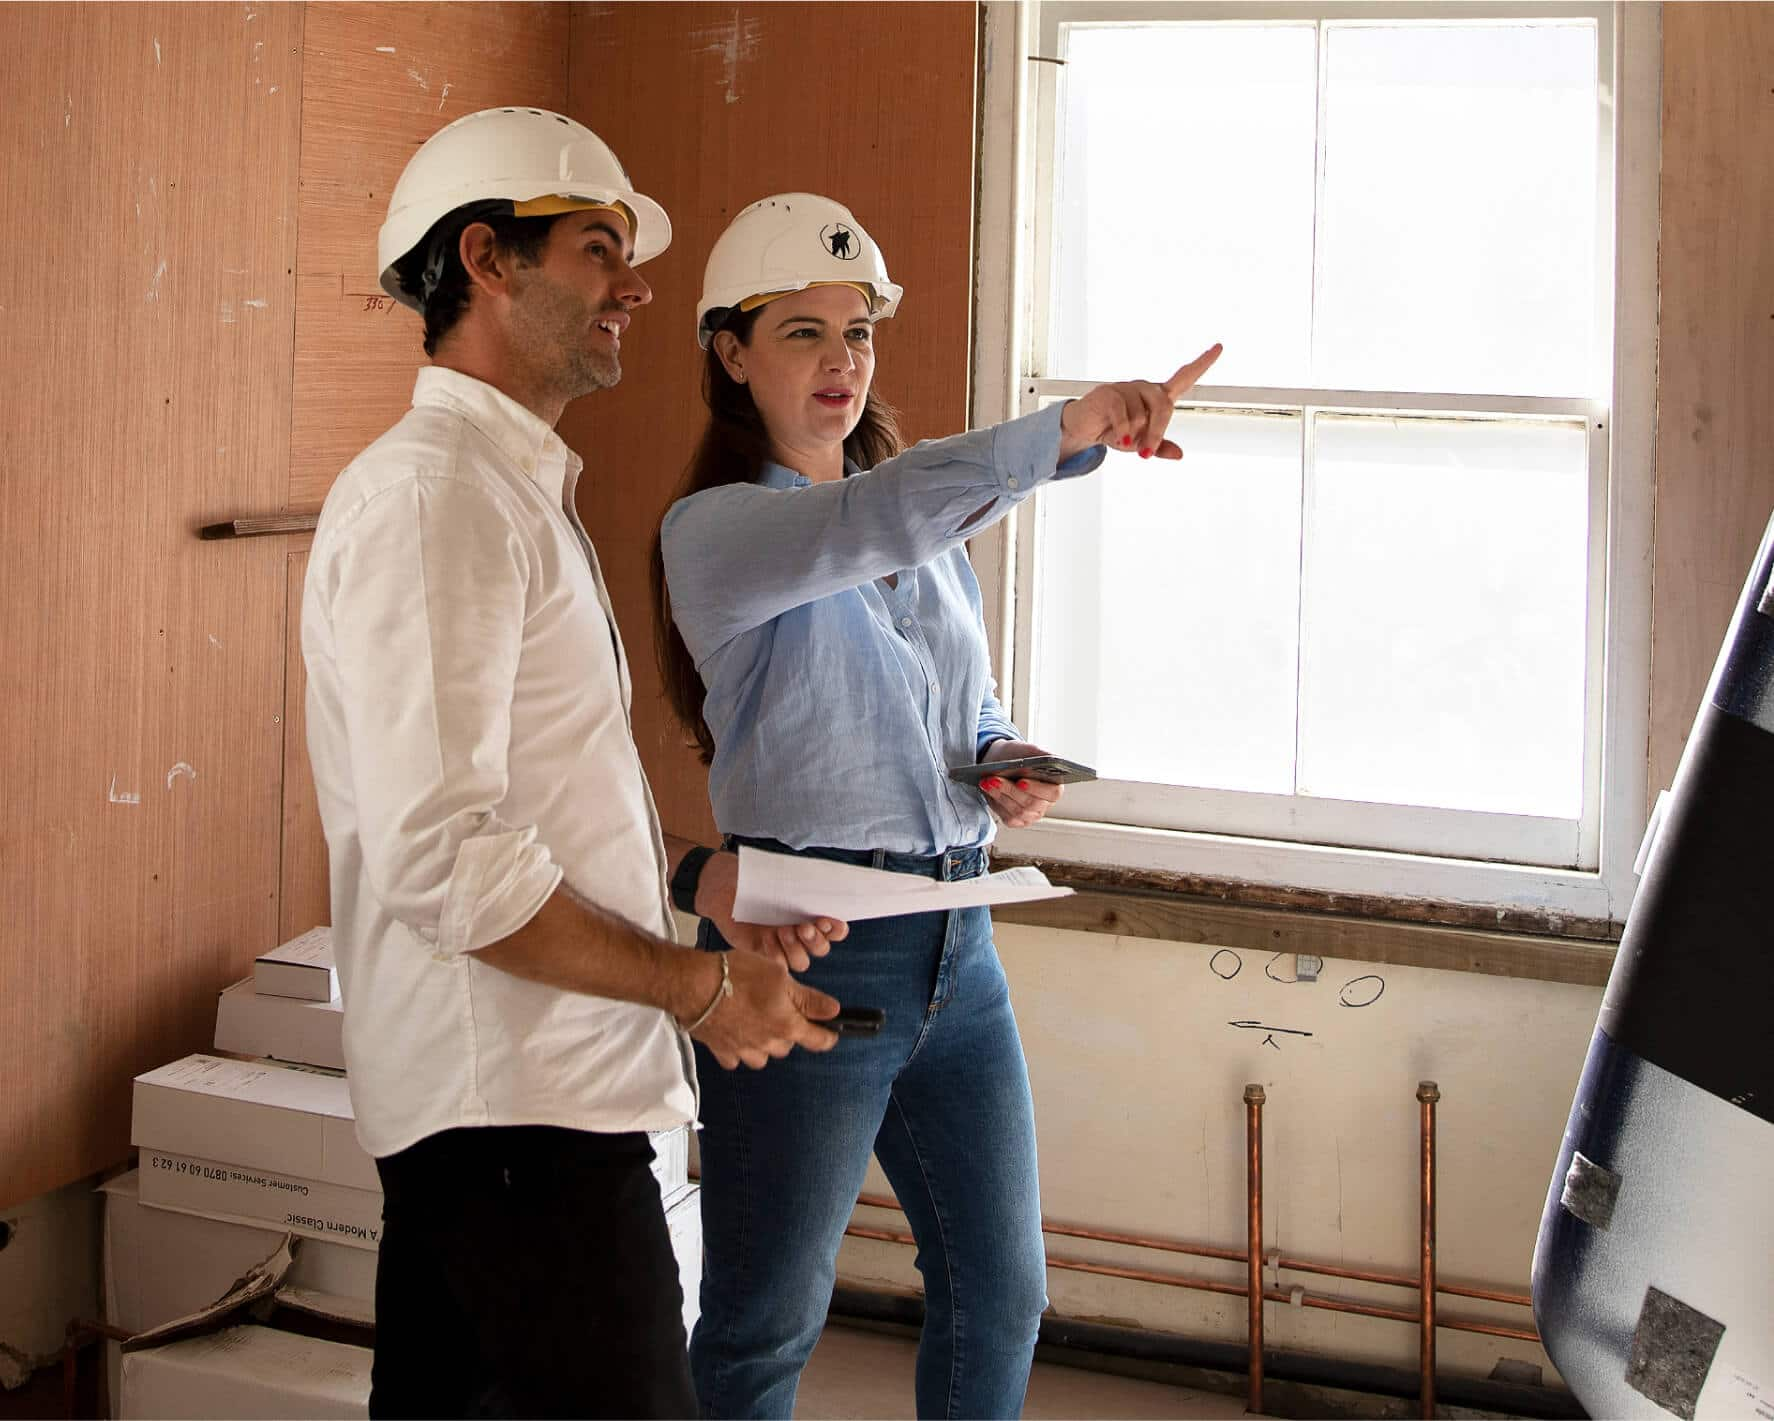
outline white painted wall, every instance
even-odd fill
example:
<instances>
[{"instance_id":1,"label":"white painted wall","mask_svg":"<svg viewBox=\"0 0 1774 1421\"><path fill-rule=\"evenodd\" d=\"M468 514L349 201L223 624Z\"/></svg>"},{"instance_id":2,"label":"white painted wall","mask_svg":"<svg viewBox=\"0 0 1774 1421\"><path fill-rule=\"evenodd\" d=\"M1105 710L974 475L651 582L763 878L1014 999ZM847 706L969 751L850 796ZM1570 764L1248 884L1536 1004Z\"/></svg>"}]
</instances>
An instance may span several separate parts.
<instances>
[{"instance_id":1,"label":"white painted wall","mask_svg":"<svg viewBox=\"0 0 1774 1421\"><path fill-rule=\"evenodd\" d=\"M1245 1083L1265 1085L1265 1246L1305 1259L1414 1275L1418 1253L1418 1080L1439 1081L1439 1271L1443 1280L1487 1284L1525 1293L1540 1211L1600 1002L1601 989L1329 960L1316 984L1277 982L1265 974L1268 954L1244 953L1238 975L1225 981L1210 968L1214 947L1005 925L997 933L1021 1024L1037 1107L1045 1217L1053 1221L1234 1248L1245 1241ZM1057 1313L1230 1341L1244 1338L1245 1300L1236 1298L1050 1269L1049 1293ZM1415 1368L1418 1342L1414 1325L1269 1304L1264 1321L1268 1345ZM1049 1237L1049 1254L1242 1282L1243 1266ZM1442 1369L1485 1375L1501 1356L1551 1365L1537 1345L1442 1329L1437 1349ZM918 1286L910 1247L847 1238L839 1268L847 1283ZM1414 1310L1415 1293L1294 1273L1282 1285ZM1531 1326L1529 1310L1442 1297L1442 1311ZM1339 1004L1345 983L1371 974L1384 980L1384 994L1363 1009ZM1312 1032L1310 1037L1266 1035L1228 1025L1245 1019ZM858 1222L904 1230L900 1215L863 1209ZM890 1193L877 1166L868 1190Z\"/></svg>"}]
</instances>

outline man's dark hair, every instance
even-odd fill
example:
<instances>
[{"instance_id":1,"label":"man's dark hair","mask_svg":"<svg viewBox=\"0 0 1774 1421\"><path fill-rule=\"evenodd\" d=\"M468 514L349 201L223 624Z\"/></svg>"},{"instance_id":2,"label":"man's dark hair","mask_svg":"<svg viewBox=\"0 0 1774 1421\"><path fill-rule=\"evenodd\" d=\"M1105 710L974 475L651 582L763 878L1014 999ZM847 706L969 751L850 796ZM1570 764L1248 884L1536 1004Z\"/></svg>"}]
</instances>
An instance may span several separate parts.
<instances>
[{"instance_id":1,"label":"man's dark hair","mask_svg":"<svg viewBox=\"0 0 1774 1421\"><path fill-rule=\"evenodd\" d=\"M458 208L435 223L423 240L394 266L402 289L422 302L424 321L424 351L434 356L440 342L459 321L468 304L472 287L459 256L460 235L467 226L482 222L492 229L496 249L522 266L534 266L540 259L557 216L514 217L507 201ZM436 269L435 284L426 292L427 272Z\"/></svg>"}]
</instances>

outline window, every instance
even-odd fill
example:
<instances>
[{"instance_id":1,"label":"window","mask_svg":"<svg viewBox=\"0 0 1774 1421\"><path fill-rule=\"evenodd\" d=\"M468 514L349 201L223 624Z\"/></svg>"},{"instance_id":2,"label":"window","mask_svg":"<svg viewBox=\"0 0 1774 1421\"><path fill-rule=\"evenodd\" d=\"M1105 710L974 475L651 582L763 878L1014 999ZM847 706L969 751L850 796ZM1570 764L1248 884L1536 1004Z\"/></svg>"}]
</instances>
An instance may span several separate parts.
<instances>
[{"instance_id":1,"label":"window","mask_svg":"<svg viewBox=\"0 0 1774 1421\"><path fill-rule=\"evenodd\" d=\"M1227 351L1172 422L1183 463L1117 458L1101 476L1050 487L976 548L1012 708L1031 740L1098 767L1101 781L1069 790L1061 819L1002 838L1009 851L1344 890L1623 918L1644 806L1651 371L1654 323L1656 11L1610 5L1162 5L1093 0L992 15L982 156L982 254L981 274L979 415L995 419L1126 377L1160 378L1216 339Z\"/></svg>"}]
</instances>

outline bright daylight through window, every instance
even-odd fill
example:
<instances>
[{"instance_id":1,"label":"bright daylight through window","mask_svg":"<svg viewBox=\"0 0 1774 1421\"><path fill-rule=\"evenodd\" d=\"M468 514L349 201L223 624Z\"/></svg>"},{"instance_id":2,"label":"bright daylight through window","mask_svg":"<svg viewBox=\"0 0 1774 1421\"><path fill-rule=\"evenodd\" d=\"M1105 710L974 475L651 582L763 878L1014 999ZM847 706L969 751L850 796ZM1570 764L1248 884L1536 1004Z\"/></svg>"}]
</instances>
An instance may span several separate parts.
<instances>
[{"instance_id":1,"label":"bright daylight through window","mask_svg":"<svg viewBox=\"0 0 1774 1421\"><path fill-rule=\"evenodd\" d=\"M1102 476L1052 486L1018 520L1014 553L1014 701L1032 740L1097 767L1103 779L1067 796L1071 820L1589 871L1600 861L1616 331L1616 13L1613 7L1344 7L1263 17L1258 6L1042 5L1031 39L1026 340L1017 392L1024 410L1116 378L1160 378L1217 339L1226 352L1172 424L1183 463L1115 459ZM1160 164L1130 134L1167 134Z\"/></svg>"}]
</instances>

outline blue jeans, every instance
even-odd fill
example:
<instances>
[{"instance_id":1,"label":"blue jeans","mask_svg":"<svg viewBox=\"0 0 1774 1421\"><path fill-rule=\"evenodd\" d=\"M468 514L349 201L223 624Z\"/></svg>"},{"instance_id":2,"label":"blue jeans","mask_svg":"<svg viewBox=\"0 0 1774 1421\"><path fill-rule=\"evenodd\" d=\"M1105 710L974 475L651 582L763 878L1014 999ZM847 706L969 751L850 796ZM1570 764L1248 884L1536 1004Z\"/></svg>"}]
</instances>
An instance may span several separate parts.
<instances>
[{"instance_id":1,"label":"blue jeans","mask_svg":"<svg viewBox=\"0 0 1774 1421\"><path fill-rule=\"evenodd\" d=\"M883 1007L886 1027L875 1037L846 1036L827 1054L796 1052L759 1070L723 1070L700 1045L702 1206L705 1257L700 1316L690 1345L691 1369L704 1416L790 1418L801 1371L822 1331L836 1275L836 1258L873 1150L903 1206L917 1243L927 1311L916 1364L916 1404L919 1417L1014 1417L1020 1414L1046 1295L1032 1102L1024 1058L986 908L860 922L801 978L848 1005ZM984 849L958 850L933 858L812 848L810 855L952 880L984 872ZM717 951L727 945L704 920L698 946Z\"/></svg>"}]
</instances>

